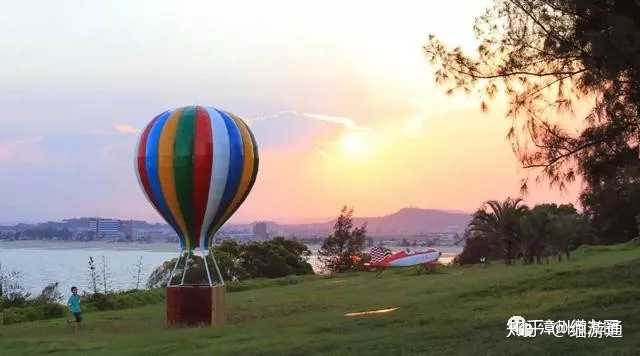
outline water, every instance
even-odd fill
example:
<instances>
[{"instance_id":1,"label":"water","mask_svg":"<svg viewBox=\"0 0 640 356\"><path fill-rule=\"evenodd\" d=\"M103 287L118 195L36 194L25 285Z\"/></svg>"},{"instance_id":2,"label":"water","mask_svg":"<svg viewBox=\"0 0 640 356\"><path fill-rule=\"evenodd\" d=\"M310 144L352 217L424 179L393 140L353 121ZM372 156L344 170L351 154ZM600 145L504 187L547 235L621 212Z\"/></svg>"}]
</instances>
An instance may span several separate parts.
<instances>
[{"instance_id":1,"label":"water","mask_svg":"<svg viewBox=\"0 0 640 356\"><path fill-rule=\"evenodd\" d=\"M23 248L18 247L4 248L0 245L0 263L5 270L12 270L19 271L22 275L21 284L33 295L38 295L44 286L53 282L59 282L61 291L65 297L69 295L71 286L77 286L80 293L92 291L88 267L88 257L93 257L96 263L98 277L100 283L103 256L106 259L109 273L109 282L108 286L110 290L123 290L135 288L136 282L136 273L138 260L142 257L141 289L145 285L148 277L153 270L167 260L177 257L177 252L168 250L176 247L169 245L157 251L151 250L127 250L103 248L68 248L58 244L56 248L50 249L33 247ZM436 249L443 253L438 261L447 264L463 249L457 246L437 246ZM317 273L321 268L317 256L319 245L309 245L312 255L309 260ZM385 246L395 252L406 248L399 246ZM424 248L411 248L419 250Z\"/></svg>"},{"instance_id":2,"label":"water","mask_svg":"<svg viewBox=\"0 0 640 356\"><path fill-rule=\"evenodd\" d=\"M106 259L110 276L108 288L114 290L122 290L136 288L136 266L141 256L143 265L141 279L141 288L143 288L150 273L163 262L169 259L177 257L177 252L168 252L137 250L81 249L59 249L11 248L9 249L0 249L0 262L4 269L19 271L22 275L22 285L33 295L39 294L43 287L52 282L59 282L61 291L65 297L69 295L71 286L77 286L81 295L83 291L91 292L88 264L89 256L93 257L96 262L98 276L101 277L102 257Z\"/></svg>"}]
</instances>

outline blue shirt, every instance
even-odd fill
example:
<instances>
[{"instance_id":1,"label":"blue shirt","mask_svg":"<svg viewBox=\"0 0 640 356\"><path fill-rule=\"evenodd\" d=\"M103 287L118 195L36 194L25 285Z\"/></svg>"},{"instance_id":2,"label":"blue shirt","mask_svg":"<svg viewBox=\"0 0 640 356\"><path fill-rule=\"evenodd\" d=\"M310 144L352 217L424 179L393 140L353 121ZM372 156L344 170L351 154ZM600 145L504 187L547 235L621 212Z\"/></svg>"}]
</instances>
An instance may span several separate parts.
<instances>
[{"instance_id":1,"label":"blue shirt","mask_svg":"<svg viewBox=\"0 0 640 356\"><path fill-rule=\"evenodd\" d=\"M77 313L81 312L80 303L80 296L78 295L73 295L68 299L68 303L67 303L72 313Z\"/></svg>"}]
</instances>

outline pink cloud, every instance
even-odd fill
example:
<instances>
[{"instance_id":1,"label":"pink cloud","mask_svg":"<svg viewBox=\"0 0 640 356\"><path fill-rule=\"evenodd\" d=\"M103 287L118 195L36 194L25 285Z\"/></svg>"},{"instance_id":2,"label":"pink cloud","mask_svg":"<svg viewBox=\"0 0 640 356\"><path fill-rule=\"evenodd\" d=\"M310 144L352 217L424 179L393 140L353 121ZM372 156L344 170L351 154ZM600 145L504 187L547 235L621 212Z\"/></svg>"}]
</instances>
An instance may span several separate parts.
<instances>
[{"instance_id":1,"label":"pink cloud","mask_svg":"<svg viewBox=\"0 0 640 356\"><path fill-rule=\"evenodd\" d=\"M41 136L1 141L0 142L0 162L18 161L27 162L35 162L42 161L44 154L39 146L43 139Z\"/></svg>"},{"instance_id":2,"label":"pink cloud","mask_svg":"<svg viewBox=\"0 0 640 356\"><path fill-rule=\"evenodd\" d=\"M122 134L137 134L139 131L139 129L127 124L115 124L114 127L116 131Z\"/></svg>"}]
</instances>

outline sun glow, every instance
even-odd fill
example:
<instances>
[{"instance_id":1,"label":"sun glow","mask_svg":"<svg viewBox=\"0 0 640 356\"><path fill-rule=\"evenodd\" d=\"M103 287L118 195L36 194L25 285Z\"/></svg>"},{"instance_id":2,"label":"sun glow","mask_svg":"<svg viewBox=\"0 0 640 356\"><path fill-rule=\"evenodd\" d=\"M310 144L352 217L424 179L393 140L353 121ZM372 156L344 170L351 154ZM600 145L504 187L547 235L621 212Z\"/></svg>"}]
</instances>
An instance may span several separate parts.
<instances>
[{"instance_id":1,"label":"sun glow","mask_svg":"<svg viewBox=\"0 0 640 356\"><path fill-rule=\"evenodd\" d=\"M340 146L343 153L348 156L361 156L366 153L368 144L365 139L364 133L356 132L348 132L343 135L340 140Z\"/></svg>"}]
</instances>

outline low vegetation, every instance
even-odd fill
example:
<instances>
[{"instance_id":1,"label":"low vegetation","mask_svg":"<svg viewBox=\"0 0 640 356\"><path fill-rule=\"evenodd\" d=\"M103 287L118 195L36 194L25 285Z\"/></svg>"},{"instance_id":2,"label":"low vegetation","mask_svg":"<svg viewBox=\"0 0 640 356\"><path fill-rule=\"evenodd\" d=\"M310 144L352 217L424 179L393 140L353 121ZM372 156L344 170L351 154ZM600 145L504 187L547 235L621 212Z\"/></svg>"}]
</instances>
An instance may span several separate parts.
<instances>
[{"instance_id":1,"label":"low vegetation","mask_svg":"<svg viewBox=\"0 0 640 356\"><path fill-rule=\"evenodd\" d=\"M0 324L8 324L21 322L54 318L60 317L65 314L65 307L59 303L62 297L58 289L58 283L52 283L46 286L39 295L32 297L30 293L26 291L21 284L21 276L19 272L15 271L5 271L0 265Z\"/></svg>"}]
</instances>

